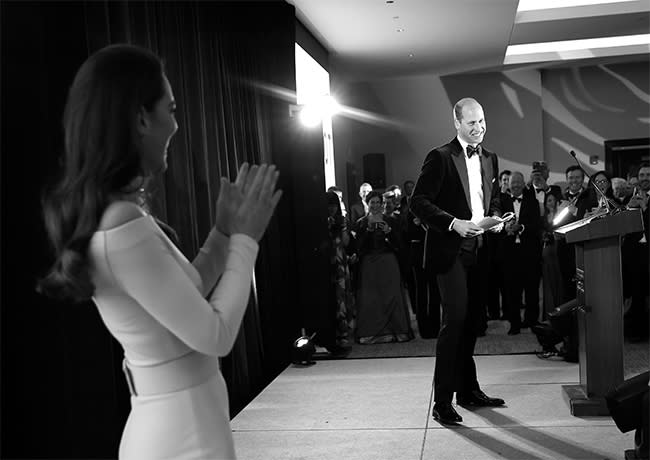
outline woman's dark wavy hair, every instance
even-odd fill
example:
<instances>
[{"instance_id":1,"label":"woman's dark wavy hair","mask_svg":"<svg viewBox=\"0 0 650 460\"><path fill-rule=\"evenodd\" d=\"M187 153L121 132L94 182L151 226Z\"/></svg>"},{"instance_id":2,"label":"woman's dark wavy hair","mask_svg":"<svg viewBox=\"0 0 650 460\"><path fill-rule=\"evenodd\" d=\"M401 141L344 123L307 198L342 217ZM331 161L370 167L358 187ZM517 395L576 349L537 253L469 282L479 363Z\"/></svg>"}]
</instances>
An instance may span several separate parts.
<instances>
[{"instance_id":1,"label":"woman's dark wavy hair","mask_svg":"<svg viewBox=\"0 0 650 460\"><path fill-rule=\"evenodd\" d=\"M612 176L607 170L601 170L591 174L590 179L589 178L587 189L592 191L593 194L597 197L598 195L595 188L594 183L594 179L599 175L604 175L607 179L609 181L610 185L608 189L604 194L609 198L614 198L613 191L611 184Z\"/></svg>"},{"instance_id":2,"label":"woman's dark wavy hair","mask_svg":"<svg viewBox=\"0 0 650 460\"><path fill-rule=\"evenodd\" d=\"M164 93L163 62L149 50L131 45L120 44L106 47L91 55L80 67L69 90L63 117L65 150L59 179L54 185L46 189L43 196L44 224L54 251L55 261L48 273L38 282L37 291L54 298L81 301L89 299L94 294L94 286L91 279L87 252L90 239L97 228L102 214L115 193L131 193L145 187L147 180L142 165L138 134L136 130L138 113L143 107L150 112ZM135 178L142 178L142 183L134 184Z\"/></svg>"},{"instance_id":3,"label":"woman's dark wavy hair","mask_svg":"<svg viewBox=\"0 0 650 460\"><path fill-rule=\"evenodd\" d=\"M375 197L378 197L383 204L384 199L382 193L376 190L371 190L367 195L365 199L366 203L369 204L370 200Z\"/></svg>"},{"instance_id":4,"label":"woman's dark wavy hair","mask_svg":"<svg viewBox=\"0 0 650 460\"><path fill-rule=\"evenodd\" d=\"M333 191L326 191L326 201L328 206L336 206L336 211L333 217L334 220L333 225L330 226L330 231L337 234L340 234L344 227L345 223L342 211L340 200L337 194Z\"/></svg>"}]
</instances>

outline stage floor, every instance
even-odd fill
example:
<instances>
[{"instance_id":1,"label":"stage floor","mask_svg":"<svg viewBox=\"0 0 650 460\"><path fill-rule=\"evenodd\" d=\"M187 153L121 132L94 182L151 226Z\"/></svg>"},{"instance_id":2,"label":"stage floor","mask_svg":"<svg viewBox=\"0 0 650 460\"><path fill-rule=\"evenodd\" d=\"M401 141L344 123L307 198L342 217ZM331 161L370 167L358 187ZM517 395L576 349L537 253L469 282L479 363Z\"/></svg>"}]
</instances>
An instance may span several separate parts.
<instances>
[{"instance_id":1,"label":"stage floor","mask_svg":"<svg viewBox=\"0 0 650 460\"><path fill-rule=\"evenodd\" d=\"M312 367L290 366L232 420L232 427L239 460L288 460L293 459L326 460L396 460L400 459L459 460L507 459L511 460L624 459L624 450L633 448L633 432L622 434L609 417L573 417L563 393L561 385L579 383L578 365L559 361L544 361L533 355L475 356L480 383L485 393L506 399L507 407L494 409L486 408L471 411L456 407L464 421L461 427L445 428L431 417L434 357L332 360L320 361Z\"/></svg>"}]
</instances>

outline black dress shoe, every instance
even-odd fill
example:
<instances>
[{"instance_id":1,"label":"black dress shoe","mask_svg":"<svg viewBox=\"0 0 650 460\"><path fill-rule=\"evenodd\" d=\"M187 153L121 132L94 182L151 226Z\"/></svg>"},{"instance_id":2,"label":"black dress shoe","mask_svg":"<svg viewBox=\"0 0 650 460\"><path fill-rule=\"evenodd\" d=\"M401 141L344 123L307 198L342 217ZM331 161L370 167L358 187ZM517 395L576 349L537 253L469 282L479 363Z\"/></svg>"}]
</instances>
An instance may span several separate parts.
<instances>
[{"instance_id":1,"label":"black dress shoe","mask_svg":"<svg viewBox=\"0 0 650 460\"><path fill-rule=\"evenodd\" d=\"M534 326L540 325L539 321L529 322L530 321L525 321L521 323L521 328L531 328Z\"/></svg>"},{"instance_id":2,"label":"black dress shoe","mask_svg":"<svg viewBox=\"0 0 650 460\"><path fill-rule=\"evenodd\" d=\"M498 398L493 398L489 397L484 393L480 390L475 390L467 394L461 395L457 395L457 404L462 406L485 407L495 407L505 405L505 400Z\"/></svg>"},{"instance_id":3,"label":"black dress shoe","mask_svg":"<svg viewBox=\"0 0 650 460\"><path fill-rule=\"evenodd\" d=\"M433 408L432 413L433 418L443 424L457 424L463 421L461 416L456 412L451 403L436 403Z\"/></svg>"}]
</instances>

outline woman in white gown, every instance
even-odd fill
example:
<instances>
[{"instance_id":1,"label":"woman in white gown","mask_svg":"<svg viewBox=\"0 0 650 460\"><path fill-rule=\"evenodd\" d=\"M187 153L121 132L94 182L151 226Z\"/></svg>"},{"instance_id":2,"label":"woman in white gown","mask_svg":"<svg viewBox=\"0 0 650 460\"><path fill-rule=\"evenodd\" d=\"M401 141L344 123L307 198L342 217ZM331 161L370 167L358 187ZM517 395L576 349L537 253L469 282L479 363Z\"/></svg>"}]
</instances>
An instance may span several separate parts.
<instances>
[{"instance_id":1,"label":"woman in white gown","mask_svg":"<svg viewBox=\"0 0 650 460\"><path fill-rule=\"evenodd\" d=\"M147 50L129 45L113 45L96 52L81 66L70 89L64 114L65 150L62 178L45 199L45 220L57 261L40 284L41 291L53 296L75 300L93 299L108 329L124 348L124 371L131 394L131 411L120 443L119 459L234 459L235 453L229 419L227 390L219 368L218 357L229 354L239 329L249 296L258 245L282 193L275 190L278 174L273 166L242 166L234 183L221 179L215 226L191 264L138 202L138 193L151 175L165 170L168 143L178 128L174 115L176 103L159 58Z\"/></svg>"}]
</instances>

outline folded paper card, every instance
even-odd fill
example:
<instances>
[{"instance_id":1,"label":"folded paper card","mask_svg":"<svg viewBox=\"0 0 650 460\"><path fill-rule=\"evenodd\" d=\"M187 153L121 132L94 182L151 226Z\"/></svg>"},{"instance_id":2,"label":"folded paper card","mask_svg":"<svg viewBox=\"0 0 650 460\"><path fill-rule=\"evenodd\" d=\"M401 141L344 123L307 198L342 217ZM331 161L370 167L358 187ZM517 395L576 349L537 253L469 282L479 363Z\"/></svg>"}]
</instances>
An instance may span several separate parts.
<instances>
[{"instance_id":1,"label":"folded paper card","mask_svg":"<svg viewBox=\"0 0 650 460\"><path fill-rule=\"evenodd\" d=\"M500 217L496 216L486 217L481 220L476 224L484 230L488 230L498 225L509 221L515 218L515 214L512 212L508 212Z\"/></svg>"}]
</instances>

